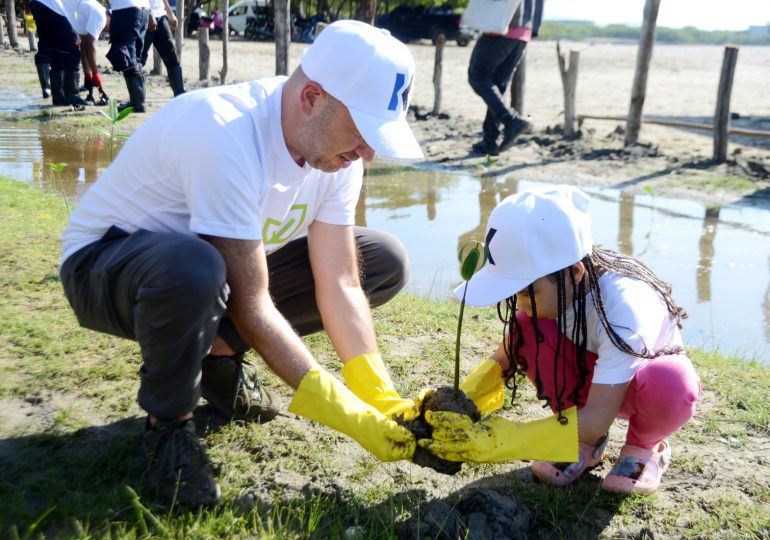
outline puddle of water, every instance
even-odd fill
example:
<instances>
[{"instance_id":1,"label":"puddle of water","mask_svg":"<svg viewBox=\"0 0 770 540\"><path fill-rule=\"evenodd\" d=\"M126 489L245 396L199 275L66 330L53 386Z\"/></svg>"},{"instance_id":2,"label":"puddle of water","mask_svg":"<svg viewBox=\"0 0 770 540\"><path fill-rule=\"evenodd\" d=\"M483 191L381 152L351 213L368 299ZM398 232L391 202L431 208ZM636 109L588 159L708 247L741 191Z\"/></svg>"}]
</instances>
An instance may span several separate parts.
<instances>
[{"instance_id":1,"label":"puddle of water","mask_svg":"<svg viewBox=\"0 0 770 540\"><path fill-rule=\"evenodd\" d=\"M66 195L70 202L77 200L87 188L111 162L113 152L117 153L122 141L116 140L111 151L109 139L92 127L69 129L59 124L34 121L17 123L0 122L0 175L31 183L47 192ZM59 164L65 165L60 171L55 171L50 165Z\"/></svg>"},{"instance_id":2,"label":"puddle of water","mask_svg":"<svg viewBox=\"0 0 770 540\"><path fill-rule=\"evenodd\" d=\"M684 328L684 338L689 345L770 363L770 209L741 205L712 210L697 202L648 195L635 196L609 189L586 189L592 195L591 214L593 218L595 243L641 257L656 273L672 284L675 299L690 313ZM413 275L407 291L436 298L449 298L452 285L460 281L457 257L458 248L471 240L483 240L487 219L494 206L505 196L541 184L508 177L480 179L461 174L397 168L379 165L370 167L357 209L357 224L389 231L401 238L410 252ZM66 193L72 205L111 161L110 142L93 128L63 133L60 127L38 122L0 124L0 174L33 184L52 193ZM68 163L61 173L53 173L50 163Z\"/></svg>"},{"instance_id":3,"label":"puddle of water","mask_svg":"<svg viewBox=\"0 0 770 540\"><path fill-rule=\"evenodd\" d=\"M715 350L766 363L770 362L770 210L752 206L729 206L718 210L708 209L700 203L657 196L633 196L609 189L586 189L592 197L591 209L595 244L636 255L673 286L674 298L688 311L689 317L684 323L684 337L687 344L706 350ZM448 298L452 285L459 282L458 248L471 240L483 241L487 219L494 206L507 195L543 184L508 177L480 179L465 175L419 170L400 170L373 166L366 181L366 190L358 206L358 224L389 231L399 236L409 249L412 265L412 277L408 291L437 298Z\"/></svg>"}]
</instances>

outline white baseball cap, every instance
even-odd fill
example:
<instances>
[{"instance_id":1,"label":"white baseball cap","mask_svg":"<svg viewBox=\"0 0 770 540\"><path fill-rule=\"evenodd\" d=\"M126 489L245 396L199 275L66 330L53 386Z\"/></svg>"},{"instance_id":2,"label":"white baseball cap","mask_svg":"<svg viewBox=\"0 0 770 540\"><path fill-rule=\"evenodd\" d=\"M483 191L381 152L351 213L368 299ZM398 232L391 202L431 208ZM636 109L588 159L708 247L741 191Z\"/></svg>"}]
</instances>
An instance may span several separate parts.
<instances>
[{"instance_id":1,"label":"white baseball cap","mask_svg":"<svg viewBox=\"0 0 770 540\"><path fill-rule=\"evenodd\" d=\"M409 49L387 31L359 21L341 20L329 25L322 31L302 57L301 66L305 74L347 107L357 128L368 145L385 157L396 159L422 159L423 154L406 120L410 95L414 85L415 65Z\"/></svg>"},{"instance_id":2,"label":"white baseball cap","mask_svg":"<svg viewBox=\"0 0 770 540\"><path fill-rule=\"evenodd\" d=\"M485 264L467 283L466 302L478 306L496 303L514 295L538 279L582 260L592 249L591 217L588 213L589 197L581 190L572 186L559 185L528 190L505 198L492 212L488 222L485 240L487 260ZM462 298L465 282L453 291L458 298Z\"/></svg>"}]
</instances>

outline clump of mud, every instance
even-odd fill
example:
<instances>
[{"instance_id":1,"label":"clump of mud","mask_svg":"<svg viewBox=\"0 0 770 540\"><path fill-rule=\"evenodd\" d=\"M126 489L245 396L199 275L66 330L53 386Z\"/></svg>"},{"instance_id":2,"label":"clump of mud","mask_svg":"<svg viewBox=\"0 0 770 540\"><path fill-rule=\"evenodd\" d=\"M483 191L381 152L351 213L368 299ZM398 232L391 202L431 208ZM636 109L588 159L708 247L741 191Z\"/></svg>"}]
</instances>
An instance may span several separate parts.
<instances>
[{"instance_id":1,"label":"clump of mud","mask_svg":"<svg viewBox=\"0 0 770 540\"><path fill-rule=\"evenodd\" d=\"M491 489L469 489L446 499L432 499L421 504L410 521L397 527L397 534L399 538L454 540L460 538L471 540L502 539L526 539L534 523L535 516L525 503L512 494L507 495Z\"/></svg>"},{"instance_id":2,"label":"clump of mud","mask_svg":"<svg viewBox=\"0 0 770 540\"><path fill-rule=\"evenodd\" d=\"M449 386L443 386L436 390L422 402L419 416L413 421L405 422L397 417L396 421L411 431L417 440L431 438L432 428L425 419L425 411L443 411L459 413L469 417L475 422L479 420L481 416L474 402L459 389L456 399L453 388ZM453 475L461 471L462 463L442 460L421 447L417 446L413 459L414 463L423 467L428 467L446 475Z\"/></svg>"}]
</instances>

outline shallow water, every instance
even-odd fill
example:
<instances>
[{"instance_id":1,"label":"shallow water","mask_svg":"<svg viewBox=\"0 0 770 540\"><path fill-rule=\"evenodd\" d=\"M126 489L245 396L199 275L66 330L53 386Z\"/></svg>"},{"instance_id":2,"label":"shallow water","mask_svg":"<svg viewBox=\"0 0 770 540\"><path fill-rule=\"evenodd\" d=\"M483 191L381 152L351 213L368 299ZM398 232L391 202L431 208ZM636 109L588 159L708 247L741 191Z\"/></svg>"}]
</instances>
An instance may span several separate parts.
<instances>
[{"instance_id":1,"label":"shallow water","mask_svg":"<svg viewBox=\"0 0 770 540\"><path fill-rule=\"evenodd\" d=\"M767 363L770 359L770 209L745 204L728 206L714 211L695 201L667 198L663 195L632 196L613 189L585 188L592 197L591 208L595 244L635 255L672 285L674 298L688 311L689 317L684 323L684 337L687 345L733 354ZM382 167L373 169L367 180L365 196L359 203L357 222L362 225L389 231L399 236L407 246L412 261L412 277L407 291L439 298L449 297L452 286L460 282L457 249L471 240L483 241L487 218L496 204L507 195L542 184L512 176L481 179L465 175L419 170L395 170Z\"/></svg>"},{"instance_id":2,"label":"shallow water","mask_svg":"<svg viewBox=\"0 0 770 540\"><path fill-rule=\"evenodd\" d=\"M639 256L664 279L672 284L674 297L690 313L683 330L687 345L718 351L770 363L770 209L747 204L711 209L696 201L665 198L665 194L632 196L613 189L585 188L593 198L590 209L596 244ZM412 275L407 291L442 299L450 297L451 286L459 282L457 249L471 240L483 240L487 218L496 204L505 196L540 184L513 175L481 179L462 174L375 165L369 168L356 216L357 224L390 231L400 237L410 251ZM51 193L66 194L71 206L110 162L109 140L91 127L67 132L50 124L34 121L22 123L0 122L0 174L33 184ZM60 173L53 171L50 164L67 163Z\"/></svg>"}]
</instances>

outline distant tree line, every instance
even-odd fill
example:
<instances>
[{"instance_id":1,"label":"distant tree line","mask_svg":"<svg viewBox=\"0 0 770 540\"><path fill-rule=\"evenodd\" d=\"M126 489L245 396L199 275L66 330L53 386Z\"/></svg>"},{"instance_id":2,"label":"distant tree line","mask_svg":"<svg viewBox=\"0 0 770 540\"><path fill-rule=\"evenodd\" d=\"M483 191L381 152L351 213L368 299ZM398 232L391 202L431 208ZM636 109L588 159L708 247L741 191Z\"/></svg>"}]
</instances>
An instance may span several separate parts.
<instances>
[{"instance_id":1,"label":"distant tree line","mask_svg":"<svg viewBox=\"0 0 770 540\"><path fill-rule=\"evenodd\" d=\"M591 39L612 39L638 41L640 37L641 28L631 27L625 25L615 24L604 26L597 26L591 22L569 21L562 22L544 22L539 33L541 39L581 41ZM770 34L758 35L752 35L744 31L706 31L691 27L676 29L664 27L656 27L656 42L675 44L709 44L722 45L728 43L740 45L770 45Z\"/></svg>"}]
</instances>

